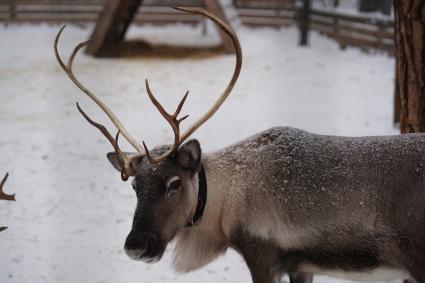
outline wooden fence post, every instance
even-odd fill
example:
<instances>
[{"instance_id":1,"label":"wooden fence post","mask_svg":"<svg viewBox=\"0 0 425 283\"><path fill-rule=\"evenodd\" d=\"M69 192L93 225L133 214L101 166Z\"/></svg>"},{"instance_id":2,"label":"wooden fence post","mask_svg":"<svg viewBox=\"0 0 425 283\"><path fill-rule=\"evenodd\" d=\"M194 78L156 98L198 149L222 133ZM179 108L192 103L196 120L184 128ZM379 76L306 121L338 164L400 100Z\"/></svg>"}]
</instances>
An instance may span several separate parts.
<instances>
[{"instance_id":1,"label":"wooden fence post","mask_svg":"<svg viewBox=\"0 0 425 283\"><path fill-rule=\"evenodd\" d=\"M10 0L10 20L12 20L12 21L16 19L16 0Z\"/></svg>"},{"instance_id":2,"label":"wooden fence post","mask_svg":"<svg viewBox=\"0 0 425 283\"><path fill-rule=\"evenodd\" d=\"M298 22L300 30L300 38L299 45L302 46L307 46L308 44L308 38L310 26L311 3L311 0L304 0L303 3L303 7L299 10L298 15Z\"/></svg>"}]
</instances>

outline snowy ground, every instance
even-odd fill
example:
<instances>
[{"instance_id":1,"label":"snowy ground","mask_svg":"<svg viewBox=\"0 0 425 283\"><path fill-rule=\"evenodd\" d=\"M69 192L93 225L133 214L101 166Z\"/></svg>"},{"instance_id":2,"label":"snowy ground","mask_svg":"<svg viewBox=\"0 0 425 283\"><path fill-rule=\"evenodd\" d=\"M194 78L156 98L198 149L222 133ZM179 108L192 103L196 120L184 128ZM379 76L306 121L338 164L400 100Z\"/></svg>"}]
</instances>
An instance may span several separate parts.
<instances>
[{"instance_id":1,"label":"snowy ground","mask_svg":"<svg viewBox=\"0 0 425 283\"><path fill-rule=\"evenodd\" d=\"M107 122L106 118L66 77L53 57L53 39L60 26L24 26L0 26L0 174L9 170L11 174L5 190L17 193L17 203L0 202L0 225L8 225L9 229L0 234L0 282L229 282L250 282L249 273L238 255L231 251L212 264L199 271L186 275L175 274L171 268L169 252L154 266L128 260L122 249L126 235L130 228L135 199L129 183L122 183L117 172L106 162L105 153L112 149L94 128L90 128L74 107L77 100L97 120ZM346 135L376 135L398 133L392 125L394 59L384 54L367 55L355 49L340 51L337 44L316 34L312 35L312 48L298 48L296 29L271 30L237 27L244 53L244 65L239 81L232 95L215 117L195 134L206 151L217 149L257 132L276 125L292 126L318 133ZM186 126L207 109L228 82L235 61L231 55L205 59L166 60L150 59L108 59L98 60L81 55L76 63L75 71L88 87L104 99L137 137L146 141L150 146L170 142L172 137L169 128L148 100L144 86L144 79L149 78L154 92L168 109L174 109L177 102L188 88L191 92L184 113L192 114ZM150 27L143 32L138 28L131 29L130 36L144 35L157 40L210 43L218 40L216 35L202 36L200 30L179 26L162 29ZM66 56L76 43L86 39L91 29L68 26L65 31L60 46L61 53ZM317 278L317 282L324 282L328 278Z\"/></svg>"}]
</instances>

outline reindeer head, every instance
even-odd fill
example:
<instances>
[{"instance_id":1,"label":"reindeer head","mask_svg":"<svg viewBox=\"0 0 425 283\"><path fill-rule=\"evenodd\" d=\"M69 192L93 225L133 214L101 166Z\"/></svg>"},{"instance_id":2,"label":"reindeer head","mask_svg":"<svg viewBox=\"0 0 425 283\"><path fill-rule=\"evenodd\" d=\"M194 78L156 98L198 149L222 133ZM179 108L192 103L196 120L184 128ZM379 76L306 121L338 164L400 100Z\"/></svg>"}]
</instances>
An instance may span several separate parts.
<instances>
[{"instance_id":1,"label":"reindeer head","mask_svg":"<svg viewBox=\"0 0 425 283\"><path fill-rule=\"evenodd\" d=\"M191 8L175 8L182 11L204 15L212 20L230 36L235 47L236 55L236 66L231 80L223 93L210 109L185 132L180 135L180 124L187 116L178 118L188 94L188 91L184 96L173 114L169 114L155 98L146 79L146 87L149 98L157 109L170 125L174 133L174 142L172 146L167 145L158 147L150 151L144 142L140 144L127 130L111 110L98 98L80 83L73 73L72 68L73 61L78 51L89 43L86 42L81 43L75 47L66 65L59 56L57 48L58 41L64 27L60 30L56 38L54 47L57 60L70 79L104 111L119 131L114 138L104 126L92 120L81 108L77 102L77 108L87 121L99 130L107 138L114 148L114 152L110 152L107 157L116 169L120 171L122 180L126 181L130 176L134 177L132 184L137 196L137 204L132 227L125 244L125 250L130 258L152 262L160 259L167 245L179 231L194 224L199 218L205 203L199 196L205 195L202 184L206 184L205 174L202 164L202 153L200 145L196 139L185 142L201 125L211 118L230 94L236 82L240 72L242 61L242 56L239 41L231 28L214 15L201 9ZM120 134L134 147L136 153L125 153L119 148L118 141Z\"/></svg>"},{"instance_id":2,"label":"reindeer head","mask_svg":"<svg viewBox=\"0 0 425 283\"><path fill-rule=\"evenodd\" d=\"M174 153L159 163L153 163L145 156L134 160L132 166L135 172L135 176L132 182L132 186L137 196L137 204L133 220L132 228L125 242L125 251L130 258L150 262L160 259L168 243L181 229L185 229L188 223L191 223L196 211L198 194L198 174L201 168L201 150L199 142L195 140L190 140L184 144ZM107 157L117 170L122 170L114 152L110 152ZM154 149L151 153L162 154L168 150L168 146L163 146Z\"/></svg>"}]
</instances>

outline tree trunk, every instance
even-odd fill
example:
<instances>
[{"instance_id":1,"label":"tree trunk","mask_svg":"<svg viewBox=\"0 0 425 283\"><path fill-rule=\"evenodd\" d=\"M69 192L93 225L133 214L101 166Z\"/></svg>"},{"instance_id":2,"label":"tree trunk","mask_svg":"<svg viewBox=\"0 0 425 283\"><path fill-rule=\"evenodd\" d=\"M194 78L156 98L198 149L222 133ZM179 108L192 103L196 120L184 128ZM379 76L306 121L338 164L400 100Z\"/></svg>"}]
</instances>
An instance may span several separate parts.
<instances>
[{"instance_id":1,"label":"tree trunk","mask_svg":"<svg viewBox=\"0 0 425 283\"><path fill-rule=\"evenodd\" d=\"M399 96L400 110L400 129L402 133L417 132L425 132L425 0L394 0L395 24L396 70L396 81L397 92Z\"/></svg>"},{"instance_id":2,"label":"tree trunk","mask_svg":"<svg viewBox=\"0 0 425 283\"><path fill-rule=\"evenodd\" d=\"M221 19L230 26L229 22L227 18L221 5L218 0L203 0L203 2L206 8L206 10L214 14L219 18ZM228 35L220 28L217 29L217 30L221 38L223 46L223 49L225 52L230 54L235 52L235 50L232 41Z\"/></svg>"},{"instance_id":3,"label":"tree trunk","mask_svg":"<svg viewBox=\"0 0 425 283\"><path fill-rule=\"evenodd\" d=\"M95 56L101 56L109 53L111 48L116 44L118 44L123 41L128 28L135 16L143 0L110 0L106 2L103 10L98 19L93 33L91 37L92 39L86 49L86 53Z\"/></svg>"}]
</instances>

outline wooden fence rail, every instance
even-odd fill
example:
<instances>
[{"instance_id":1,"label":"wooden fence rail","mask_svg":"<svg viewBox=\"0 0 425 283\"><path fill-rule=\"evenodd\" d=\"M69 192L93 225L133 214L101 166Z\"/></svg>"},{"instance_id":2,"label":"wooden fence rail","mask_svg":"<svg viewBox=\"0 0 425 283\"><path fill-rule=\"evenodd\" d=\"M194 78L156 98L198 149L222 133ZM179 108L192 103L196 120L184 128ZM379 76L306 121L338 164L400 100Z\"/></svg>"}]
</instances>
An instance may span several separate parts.
<instances>
[{"instance_id":1,"label":"wooden fence rail","mask_svg":"<svg viewBox=\"0 0 425 283\"><path fill-rule=\"evenodd\" d=\"M394 21L386 17L378 18L374 18L367 16L342 14L334 11L326 10L310 9L310 28L336 40L342 48L349 46L355 46L365 50L376 49L383 50L392 54L394 49ZM296 2L291 0L234 0L233 2L238 12L241 22L245 25L253 27L259 27L266 26L278 28L284 26L297 25L300 19L299 14L299 7L296 6Z\"/></svg>"},{"instance_id":2,"label":"wooden fence rail","mask_svg":"<svg viewBox=\"0 0 425 283\"><path fill-rule=\"evenodd\" d=\"M296 11L295 0L233 0L234 5L237 9L240 20L245 25L254 27L259 26L279 27L292 25L294 23L296 16Z\"/></svg>"},{"instance_id":3,"label":"wooden fence rail","mask_svg":"<svg viewBox=\"0 0 425 283\"><path fill-rule=\"evenodd\" d=\"M107 0L0 0L0 22L31 22L35 23L40 22L75 22L79 23L92 22L96 21L104 6ZM156 24L165 24L179 22L191 24L196 24L201 21L201 17L197 15L189 15L170 8L170 1L162 0L145 0L136 15L134 23L139 24L151 23ZM201 1L173 0L172 4L177 6L181 4L193 6L200 6Z\"/></svg>"},{"instance_id":4,"label":"wooden fence rail","mask_svg":"<svg viewBox=\"0 0 425 283\"><path fill-rule=\"evenodd\" d=\"M320 10L311 10L311 29L317 31L334 39L344 48L348 46L355 46L365 50L376 49L383 50L390 53L393 53L394 47L394 21L386 18L373 18L349 15L345 15L333 12Z\"/></svg>"}]
</instances>

